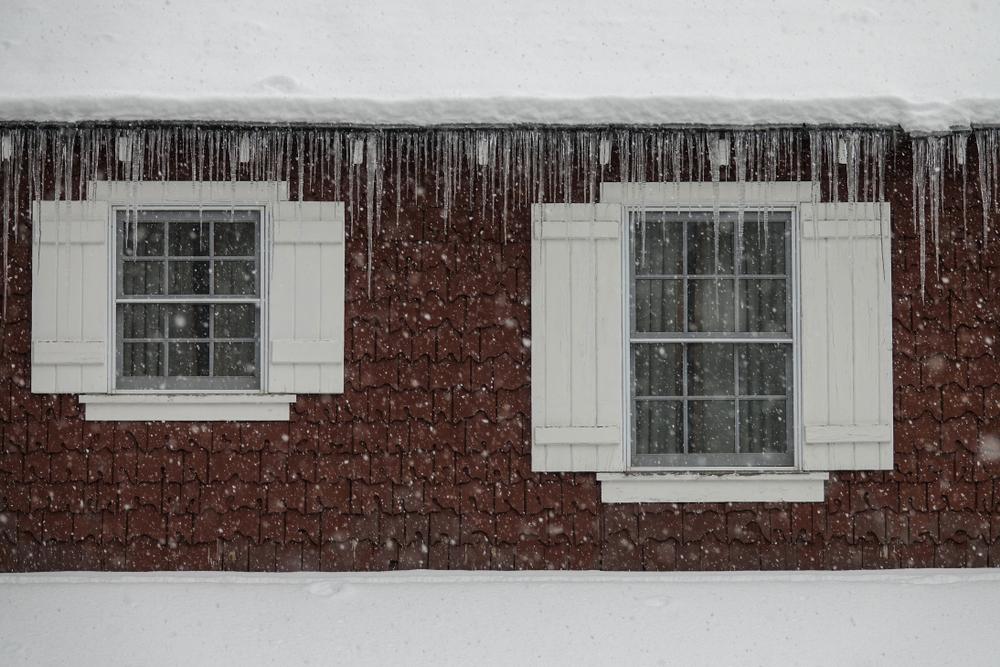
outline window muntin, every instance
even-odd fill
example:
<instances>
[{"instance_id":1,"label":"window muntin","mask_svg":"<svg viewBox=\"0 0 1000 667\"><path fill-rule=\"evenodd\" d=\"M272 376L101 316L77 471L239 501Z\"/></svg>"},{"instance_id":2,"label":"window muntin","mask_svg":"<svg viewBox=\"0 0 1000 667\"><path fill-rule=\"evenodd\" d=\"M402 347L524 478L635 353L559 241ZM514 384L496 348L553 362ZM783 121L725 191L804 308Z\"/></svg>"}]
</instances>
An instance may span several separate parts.
<instances>
[{"instance_id":1,"label":"window muntin","mask_svg":"<svg viewBox=\"0 0 1000 667\"><path fill-rule=\"evenodd\" d=\"M116 355L115 374L117 390L187 390L194 391L259 390L261 386L260 365L261 309L261 213L259 209L224 209L190 210L116 210L116 281L115 304Z\"/></svg>"},{"instance_id":2,"label":"window muntin","mask_svg":"<svg viewBox=\"0 0 1000 667\"><path fill-rule=\"evenodd\" d=\"M629 217L629 364L630 462L632 467L790 467L794 462L793 411L794 344L793 333L791 214L786 211L746 211L741 222L736 212L721 211L717 225L712 211L635 211Z\"/></svg>"}]
</instances>

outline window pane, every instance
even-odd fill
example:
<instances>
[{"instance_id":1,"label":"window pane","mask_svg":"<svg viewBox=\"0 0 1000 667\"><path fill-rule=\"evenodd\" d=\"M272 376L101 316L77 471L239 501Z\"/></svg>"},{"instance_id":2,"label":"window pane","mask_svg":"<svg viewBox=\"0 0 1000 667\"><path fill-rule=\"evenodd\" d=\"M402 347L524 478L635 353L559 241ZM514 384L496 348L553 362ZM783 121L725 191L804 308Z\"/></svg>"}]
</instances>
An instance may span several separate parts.
<instances>
[{"instance_id":1,"label":"window pane","mask_svg":"<svg viewBox=\"0 0 1000 667\"><path fill-rule=\"evenodd\" d=\"M215 293L222 295L239 295L248 296L256 294L256 274L255 263L251 261L231 260L227 261L218 261L214 262L215 276Z\"/></svg>"},{"instance_id":2,"label":"window pane","mask_svg":"<svg viewBox=\"0 0 1000 667\"><path fill-rule=\"evenodd\" d=\"M635 275L679 275L683 273L683 223L672 221L651 220L652 216L647 216L646 223L639 219L633 223L633 233L632 238L633 268Z\"/></svg>"},{"instance_id":3,"label":"window pane","mask_svg":"<svg viewBox=\"0 0 1000 667\"><path fill-rule=\"evenodd\" d=\"M163 348L162 343L124 343L122 350L122 363L121 376L163 376L162 358Z\"/></svg>"},{"instance_id":4,"label":"window pane","mask_svg":"<svg viewBox=\"0 0 1000 667\"><path fill-rule=\"evenodd\" d=\"M256 338L257 324L257 315L258 307L254 304L226 304L215 306L214 337L219 338Z\"/></svg>"},{"instance_id":5,"label":"window pane","mask_svg":"<svg viewBox=\"0 0 1000 667\"><path fill-rule=\"evenodd\" d=\"M256 343L216 343L215 350L214 376L254 376L256 372Z\"/></svg>"},{"instance_id":6,"label":"window pane","mask_svg":"<svg viewBox=\"0 0 1000 667\"><path fill-rule=\"evenodd\" d=\"M170 343L169 348L169 376L209 376L209 343Z\"/></svg>"},{"instance_id":7,"label":"window pane","mask_svg":"<svg viewBox=\"0 0 1000 667\"><path fill-rule=\"evenodd\" d=\"M637 401L635 405L634 432L633 436L637 453L642 454L683 453L683 410L681 401Z\"/></svg>"},{"instance_id":8,"label":"window pane","mask_svg":"<svg viewBox=\"0 0 1000 667\"><path fill-rule=\"evenodd\" d=\"M783 332L787 330L787 298L784 279L749 279L740 281L740 330L755 332Z\"/></svg>"},{"instance_id":9,"label":"window pane","mask_svg":"<svg viewBox=\"0 0 1000 667\"><path fill-rule=\"evenodd\" d=\"M721 220L716 235L716 225L712 219L704 221L688 221L686 225L687 229L687 255L688 261L687 274L733 274L733 248L734 222L730 220ZM718 256L716 256L716 238L717 240Z\"/></svg>"},{"instance_id":10,"label":"window pane","mask_svg":"<svg viewBox=\"0 0 1000 667\"><path fill-rule=\"evenodd\" d=\"M121 304L119 308L122 324L122 336L127 339L146 338L164 338L163 327L164 322L162 307L158 304Z\"/></svg>"},{"instance_id":11,"label":"window pane","mask_svg":"<svg viewBox=\"0 0 1000 667\"><path fill-rule=\"evenodd\" d=\"M164 252L164 225L160 223L139 222L134 224L123 221L119 223L119 233L122 240L123 253L126 257L141 256L162 256Z\"/></svg>"},{"instance_id":12,"label":"window pane","mask_svg":"<svg viewBox=\"0 0 1000 667\"><path fill-rule=\"evenodd\" d=\"M755 220L751 220L748 216L743 228L742 272L748 274L786 274L786 247L788 223L781 221L769 221L765 224Z\"/></svg>"},{"instance_id":13,"label":"window pane","mask_svg":"<svg viewBox=\"0 0 1000 667\"><path fill-rule=\"evenodd\" d=\"M679 344L633 344L633 396L679 396L683 394L682 381L683 346Z\"/></svg>"},{"instance_id":14,"label":"window pane","mask_svg":"<svg viewBox=\"0 0 1000 667\"><path fill-rule=\"evenodd\" d=\"M170 279L170 295L200 295L209 293L209 261L170 261L169 265Z\"/></svg>"},{"instance_id":15,"label":"window pane","mask_svg":"<svg viewBox=\"0 0 1000 667\"><path fill-rule=\"evenodd\" d=\"M740 364L739 374L740 378L740 395L785 395L789 384L788 380L791 367L791 346L780 344L750 344L739 346Z\"/></svg>"},{"instance_id":16,"label":"window pane","mask_svg":"<svg viewBox=\"0 0 1000 667\"><path fill-rule=\"evenodd\" d=\"M635 330L643 332L676 332L683 330L683 299L682 288L683 282L679 280L646 279L636 281L634 297L635 319Z\"/></svg>"},{"instance_id":17,"label":"window pane","mask_svg":"<svg viewBox=\"0 0 1000 667\"><path fill-rule=\"evenodd\" d=\"M740 448L742 452L764 453L779 453L787 451L788 425L786 419L787 404L785 400L753 400L751 401L740 401Z\"/></svg>"},{"instance_id":18,"label":"window pane","mask_svg":"<svg viewBox=\"0 0 1000 667\"><path fill-rule=\"evenodd\" d=\"M688 394L694 396L733 396L735 391L735 379L734 344L688 344Z\"/></svg>"},{"instance_id":19,"label":"window pane","mask_svg":"<svg viewBox=\"0 0 1000 667\"><path fill-rule=\"evenodd\" d=\"M210 305L184 304L170 305L169 332L169 338L204 338L209 336L209 327Z\"/></svg>"},{"instance_id":20,"label":"window pane","mask_svg":"<svg viewBox=\"0 0 1000 667\"><path fill-rule=\"evenodd\" d=\"M689 453L735 453L735 401L727 400L706 401L700 400L693 400L688 403L689 423Z\"/></svg>"},{"instance_id":21,"label":"window pane","mask_svg":"<svg viewBox=\"0 0 1000 667\"><path fill-rule=\"evenodd\" d=\"M171 256L204 256L209 254L209 231L212 224L206 222L187 222L181 223L175 222L170 224L169 235L169 248Z\"/></svg>"},{"instance_id":22,"label":"window pane","mask_svg":"<svg viewBox=\"0 0 1000 667\"><path fill-rule=\"evenodd\" d=\"M690 279L688 283L688 329L693 332L734 332L734 281L730 279Z\"/></svg>"},{"instance_id":23,"label":"window pane","mask_svg":"<svg viewBox=\"0 0 1000 667\"><path fill-rule=\"evenodd\" d=\"M254 256L256 252L256 225L252 223L220 222L214 225L214 254L218 256Z\"/></svg>"},{"instance_id":24,"label":"window pane","mask_svg":"<svg viewBox=\"0 0 1000 667\"><path fill-rule=\"evenodd\" d=\"M122 294L127 295L159 295L163 294L164 279L163 281L164 263L161 261L125 261L122 266Z\"/></svg>"}]
</instances>

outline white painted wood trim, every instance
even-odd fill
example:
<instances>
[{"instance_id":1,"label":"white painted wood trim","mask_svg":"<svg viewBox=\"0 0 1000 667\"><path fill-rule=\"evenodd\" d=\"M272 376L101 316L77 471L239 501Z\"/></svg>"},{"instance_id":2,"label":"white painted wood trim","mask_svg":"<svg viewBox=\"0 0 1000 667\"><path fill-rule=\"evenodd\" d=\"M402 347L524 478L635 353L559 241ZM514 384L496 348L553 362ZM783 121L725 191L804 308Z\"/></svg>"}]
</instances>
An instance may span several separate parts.
<instances>
[{"instance_id":1,"label":"white painted wood trim","mask_svg":"<svg viewBox=\"0 0 1000 667\"><path fill-rule=\"evenodd\" d=\"M337 224L319 221L298 222L282 219L278 219L275 227L273 239L275 244L343 244L343 227Z\"/></svg>"},{"instance_id":2,"label":"white painted wood trim","mask_svg":"<svg viewBox=\"0 0 1000 667\"><path fill-rule=\"evenodd\" d=\"M318 340L273 339L271 343L271 362L289 364L316 364L325 363L342 364L344 359L344 345L338 341Z\"/></svg>"},{"instance_id":3,"label":"white painted wood trim","mask_svg":"<svg viewBox=\"0 0 1000 667\"><path fill-rule=\"evenodd\" d=\"M808 470L894 470L893 442L889 440L880 442L842 442L808 443L804 446L802 468Z\"/></svg>"},{"instance_id":4,"label":"white painted wood trim","mask_svg":"<svg viewBox=\"0 0 1000 667\"><path fill-rule=\"evenodd\" d=\"M805 440L811 444L824 443L863 442L889 442L892 438L892 425L822 425L820 426L805 426Z\"/></svg>"},{"instance_id":5,"label":"white painted wood trim","mask_svg":"<svg viewBox=\"0 0 1000 667\"><path fill-rule=\"evenodd\" d=\"M80 401L85 407L85 420L90 421L288 421L290 412L290 404L295 402L297 396L288 394L178 394L174 395L154 394L91 395L85 394L80 396Z\"/></svg>"},{"instance_id":6,"label":"white painted wood trim","mask_svg":"<svg viewBox=\"0 0 1000 667\"><path fill-rule=\"evenodd\" d=\"M756 206L768 204L774 206L798 204L812 201L814 189L819 187L819 183L807 181L777 181L773 182L723 182L719 183L703 182L660 183L638 182L601 183L600 198L601 203L615 203L626 206L656 206L675 205L694 206L742 202L745 206Z\"/></svg>"},{"instance_id":7,"label":"white painted wood trim","mask_svg":"<svg viewBox=\"0 0 1000 667\"><path fill-rule=\"evenodd\" d=\"M535 442L541 445L564 444L595 445L621 445L621 429L616 426L594 426L592 427L535 427Z\"/></svg>"},{"instance_id":8,"label":"white painted wood trim","mask_svg":"<svg viewBox=\"0 0 1000 667\"><path fill-rule=\"evenodd\" d=\"M38 202L34 219L38 220L45 219L45 223L40 225L38 236L38 243L59 245L68 244L91 245L104 245L106 241L108 227L107 208L98 207L104 215L99 219L72 219L69 211L63 214L67 219L58 219L61 207L48 207L43 204L50 204L55 202ZM89 208L86 204L81 206L77 201L77 210Z\"/></svg>"},{"instance_id":9,"label":"white painted wood trim","mask_svg":"<svg viewBox=\"0 0 1000 667\"><path fill-rule=\"evenodd\" d=\"M540 220L536 221L534 232L536 239L581 239L585 240L602 238L609 239L617 239L620 235L621 224L620 219L613 221L607 221L597 220L593 221L589 228L578 221L558 221Z\"/></svg>"},{"instance_id":10,"label":"white painted wood trim","mask_svg":"<svg viewBox=\"0 0 1000 667\"><path fill-rule=\"evenodd\" d=\"M92 181L87 185L88 199L105 201L113 205L136 203L147 205L161 204L170 205L199 203L214 204L229 204L235 201L239 205L271 204L289 200L289 185L287 181L145 181L138 182L121 181Z\"/></svg>"},{"instance_id":11,"label":"white painted wood trim","mask_svg":"<svg viewBox=\"0 0 1000 667\"><path fill-rule=\"evenodd\" d=\"M621 337L621 206L616 204L538 203L532 205L532 353L531 357L532 421L532 470L539 472L574 472L623 471L621 375L622 352Z\"/></svg>"},{"instance_id":12,"label":"white painted wood trim","mask_svg":"<svg viewBox=\"0 0 1000 667\"><path fill-rule=\"evenodd\" d=\"M536 441L533 444L531 458L532 472L605 472L620 471L622 467L622 446L620 442L591 444L583 443L563 443L543 444Z\"/></svg>"},{"instance_id":13,"label":"white painted wood trim","mask_svg":"<svg viewBox=\"0 0 1000 667\"><path fill-rule=\"evenodd\" d=\"M802 357L805 371L802 384L803 445L801 467L805 470L887 470L893 467L892 333L890 231L891 207L886 202L804 204L800 207L802 286Z\"/></svg>"},{"instance_id":14,"label":"white painted wood trim","mask_svg":"<svg viewBox=\"0 0 1000 667\"><path fill-rule=\"evenodd\" d=\"M789 472L785 473L736 473L718 474L696 473L598 473L597 478L601 485L602 503L656 502L823 502L828 473Z\"/></svg>"},{"instance_id":15,"label":"white painted wood trim","mask_svg":"<svg viewBox=\"0 0 1000 667\"><path fill-rule=\"evenodd\" d=\"M32 363L46 365L74 364L79 365L103 365L106 360L105 341L32 341Z\"/></svg>"}]
</instances>

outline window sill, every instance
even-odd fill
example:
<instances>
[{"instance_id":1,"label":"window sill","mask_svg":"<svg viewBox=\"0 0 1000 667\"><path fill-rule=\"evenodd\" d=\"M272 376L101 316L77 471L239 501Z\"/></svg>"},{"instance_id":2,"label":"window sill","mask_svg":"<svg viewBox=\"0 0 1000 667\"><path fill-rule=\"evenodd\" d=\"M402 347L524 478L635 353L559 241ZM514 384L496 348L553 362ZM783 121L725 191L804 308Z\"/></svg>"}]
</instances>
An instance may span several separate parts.
<instances>
[{"instance_id":1,"label":"window sill","mask_svg":"<svg viewBox=\"0 0 1000 667\"><path fill-rule=\"evenodd\" d=\"M786 472L751 473L614 473L598 474L597 478L601 483L602 502L609 503L644 502L818 502L824 501L825 482L829 477L828 473L790 471Z\"/></svg>"},{"instance_id":2,"label":"window sill","mask_svg":"<svg viewBox=\"0 0 1000 667\"><path fill-rule=\"evenodd\" d=\"M85 407L85 420L90 421L289 421L289 406L297 399L294 394L129 394L104 395L80 395L80 401Z\"/></svg>"}]
</instances>

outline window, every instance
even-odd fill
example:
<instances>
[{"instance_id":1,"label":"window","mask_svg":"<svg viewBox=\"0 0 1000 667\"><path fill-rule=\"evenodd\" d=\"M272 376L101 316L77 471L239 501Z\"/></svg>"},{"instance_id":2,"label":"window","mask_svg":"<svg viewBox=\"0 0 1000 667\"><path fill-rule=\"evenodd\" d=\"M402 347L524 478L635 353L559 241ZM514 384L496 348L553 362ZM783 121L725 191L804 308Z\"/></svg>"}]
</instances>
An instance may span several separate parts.
<instances>
[{"instance_id":1,"label":"window","mask_svg":"<svg viewBox=\"0 0 1000 667\"><path fill-rule=\"evenodd\" d=\"M791 215L789 211L746 211L741 221L736 212L720 212L717 219L710 209L681 212L641 211L629 213L628 378L630 463L632 467L782 467L792 465L794 456L794 326Z\"/></svg>"},{"instance_id":2,"label":"window","mask_svg":"<svg viewBox=\"0 0 1000 667\"><path fill-rule=\"evenodd\" d=\"M260 389L261 292L260 257L261 216L259 210L125 210L116 210L116 388L120 390L251 391Z\"/></svg>"},{"instance_id":3,"label":"window","mask_svg":"<svg viewBox=\"0 0 1000 667\"><path fill-rule=\"evenodd\" d=\"M35 268L32 283L32 326L31 391L40 394L77 394L87 420L271 421L287 419L298 394L334 394L344 391L344 294L345 288L344 203L290 200L287 182L201 181L89 182L84 200L36 201L33 205Z\"/></svg>"},{"instance_id":4,"label":"window","mask_svg":"<svg viewBox=\"0 0 1000 667\"><path fill-rule=\"evenodd\" d=\"M532 207L531 464L535 472L595 472L604 502L821 502L829 470L891 470L893 463L892 424L890 206L881 202L817 202L818 185L806 182L734 183L628 183L602 183L599 203L537 203Z\"/></svg>"}]
</instances>

